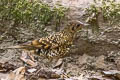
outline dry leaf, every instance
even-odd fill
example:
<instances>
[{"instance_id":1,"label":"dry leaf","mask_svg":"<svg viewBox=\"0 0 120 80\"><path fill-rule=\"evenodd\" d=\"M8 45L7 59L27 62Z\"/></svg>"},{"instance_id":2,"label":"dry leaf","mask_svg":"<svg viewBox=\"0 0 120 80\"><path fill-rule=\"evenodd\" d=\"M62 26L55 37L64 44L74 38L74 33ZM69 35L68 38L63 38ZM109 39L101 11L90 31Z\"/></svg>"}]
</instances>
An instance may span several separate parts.
<instances>
[{"instance_id":1,"label":"dry leaf","mask_svg":"<svg viewBox=\"0 0 120 80\"><path fill-rule=\"evenodd\" d=\"M4 80L26 80L24 75L25 73L25 67L21 67L17 69L10 73L6 79Z\"/></svg>"},{"instance_id":2,"label":"dry leaf","mask_svg":"<svg viewBox=\"0 0 120 80\"><path fill-rule=\"evenodd\" d=\"M27 64L28 64L33 67L37 66L37 63L34 62L33 59L34 61L33 57L31 57L29 53L29 56L28 54L25 50L24 52L23 50L22 55L20 58L21 60ZM32 58L32 60L28 58L26 57L28 57Z\"/></svg>"},{"instance_id":3,"label":"dry leaf","mask_svg":"<svg viewBox=\"0 0 120 80\"><path fill-rule=\"evenodd\" d=\"M7 62L3 63L0 63L0 72L4 73L8 72L12 70L15 70L16 66L14 66L14 65Z\"/></svg>"}]
</instances>

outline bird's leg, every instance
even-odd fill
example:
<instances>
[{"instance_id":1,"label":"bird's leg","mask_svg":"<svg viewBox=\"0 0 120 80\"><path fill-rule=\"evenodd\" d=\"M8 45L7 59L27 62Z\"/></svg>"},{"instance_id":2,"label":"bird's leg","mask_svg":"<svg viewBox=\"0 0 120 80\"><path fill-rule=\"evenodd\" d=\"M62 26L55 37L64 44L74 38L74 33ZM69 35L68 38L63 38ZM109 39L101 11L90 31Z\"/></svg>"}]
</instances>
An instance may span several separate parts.
<instances>
[{"instance_id":1,"label":"bird's leg","mask_svg":"<svg viewBox=\"0 0 120 80\"><path fill-rule=\"evenodd\" d=\"M52 58L47 58L47 62L45 63L46 67L51 67L51 62L52 64L53 60Z\"/></svg>"},{"instance_id":2,"label":"bird's leg","mask_svg":"<svg viewBox=\"0 0 120 80\"><path fill-rule=\"evenodd\" d=\"M49 60L49 62L50 64L53 60L51 57Z\"/></svg>"}]
</instances>

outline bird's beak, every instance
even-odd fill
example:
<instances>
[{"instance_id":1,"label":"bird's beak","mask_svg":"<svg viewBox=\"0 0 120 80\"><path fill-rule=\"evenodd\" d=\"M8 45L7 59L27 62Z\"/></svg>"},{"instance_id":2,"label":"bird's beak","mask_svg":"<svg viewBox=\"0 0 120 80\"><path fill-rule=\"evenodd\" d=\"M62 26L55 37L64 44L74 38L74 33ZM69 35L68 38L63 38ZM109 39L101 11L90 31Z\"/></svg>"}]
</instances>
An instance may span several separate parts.
<instances>
[{"instance_id":1,"label":"bird's beak","mask_svg":"<svg viewBox=\"0 0 120 80\"><path fill-rule=\"evenodd\" d=\"M79 24L85 27L88 27L90 24L79 21L78 22Z\"/></svg>"},{"instance_id":2,"label":"bird's beak","mask_svg":"<svg viewBox=\"0 0 120 80\"><path fill-rule=\"evenodd\" d=\"M83 25L87 27L91 24L84 23Z\"/></svg>"},{"instance_id":3,"label":"bird's beak","mask_svg":"<svg viewBox=\"0 0 120 80\"><path fill-rule=\"evenodd\" d=\"M81 22L79 23L86 27L90 26L88 25L90 24L86 23Z\"/></svg>"}]
</instances>

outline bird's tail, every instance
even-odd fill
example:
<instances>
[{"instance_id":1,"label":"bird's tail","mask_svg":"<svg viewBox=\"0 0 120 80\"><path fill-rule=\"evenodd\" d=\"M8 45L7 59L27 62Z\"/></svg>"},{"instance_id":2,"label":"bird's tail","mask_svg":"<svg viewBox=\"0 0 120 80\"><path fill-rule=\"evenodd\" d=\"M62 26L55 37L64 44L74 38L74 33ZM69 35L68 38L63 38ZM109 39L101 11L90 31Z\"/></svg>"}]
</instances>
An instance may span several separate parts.
<instances>
[{"instance_id":1,"label":"bird's tail","mask_svg":"<svg viewBox=\"0 0 120 80\"><path fill-rule=\"evenodd\" d=\"M42 48L43 44L42 46L39 42L39 40L35 40L31 42L30 42L20 45L7 47L6 49L20 49L33 50Z\"/></svg>"},{"instance_id":2,"label":"bird's tail","mask_svg":"<svg viewBox=\"0 0 120 80\"><path fill-rule=\"evenodd\" d=\"M16 46L12 46L4 48L7 49L21 49L32 50L36 49L36 47L31 45L18 45Z\"/></svg>"},{"instance_id":3,"label":"bird's tail","mask_svg":"<svg viewBox=\"0 0 120 80\"><path fill-rule=\"evenodd\" d=\"M16 46L5 47L7 48L5 49L23 49L27 47L28 46L18 45Z\"/></svg>"}]
</instances>

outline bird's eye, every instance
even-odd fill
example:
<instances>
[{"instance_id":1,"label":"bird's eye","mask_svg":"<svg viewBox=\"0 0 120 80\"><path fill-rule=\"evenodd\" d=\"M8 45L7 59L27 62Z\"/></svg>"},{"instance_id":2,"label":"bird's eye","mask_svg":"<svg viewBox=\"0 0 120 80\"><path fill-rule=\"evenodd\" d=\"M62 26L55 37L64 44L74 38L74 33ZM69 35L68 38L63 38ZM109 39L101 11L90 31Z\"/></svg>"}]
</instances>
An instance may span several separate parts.
<instances>
[{"instance_id":1,"label":"bird's eye","mask_svg":"<svg viewBox=\"0 0 120 80\"><path fill-rule=\"evenodd\" d=\"M79 25L81 24L77 24L77 27L81 26Z\"/></svg>"}]
</instances>

